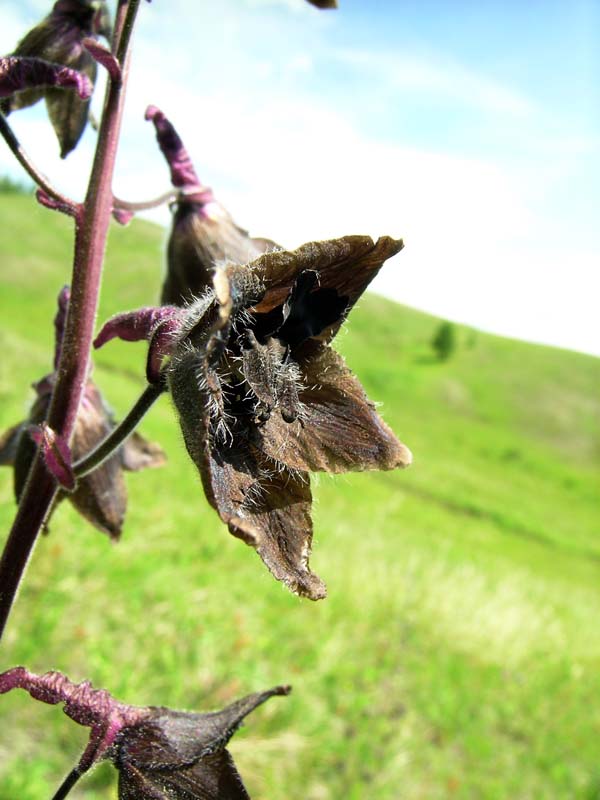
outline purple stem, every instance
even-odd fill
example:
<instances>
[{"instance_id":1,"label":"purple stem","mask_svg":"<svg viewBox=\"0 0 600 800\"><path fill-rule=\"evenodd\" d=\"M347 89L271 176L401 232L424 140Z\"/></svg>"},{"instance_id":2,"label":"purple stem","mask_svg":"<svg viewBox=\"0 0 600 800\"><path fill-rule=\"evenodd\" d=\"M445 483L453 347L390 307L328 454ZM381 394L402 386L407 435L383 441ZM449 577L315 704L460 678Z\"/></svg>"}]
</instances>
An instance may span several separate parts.
<instances>
[{"instance_id":1,"label":"purple stem","mask_svg":"<svg viewBox=\"0 0 600 800\"><path fill-rule=\"evenodd\" d=\"M63 195L51 185L47 178L41 173L29 158L21 145L4 115L0 111L0 134L6 142L9 148L17 160L32 179L45 193L49 197L57 201L60 205L72 210L73 215L79 211L79 205Z\"/></svg>"},{"instance_id":2,"label":"purple stem","mask_svg":"<svg viewBox=\"0 0 600 800\"><path fill-rule=\"evenodd\" d=\"M87 377L106 241L113 203L112 182L122 117L129 62L129 44L140 0L118 3L113 51L122 67L122 82L109 81L92 170L85 200L76 217L75 247L71 286L71 296L54 390L47 418L48 425L68 443L71 438ZM56 479L50 474L38 450L23 491L17 513L0 561L0 637L3 633L20 582L34 545L47 517L58 490Z\"/></svg>"}]
</instances>

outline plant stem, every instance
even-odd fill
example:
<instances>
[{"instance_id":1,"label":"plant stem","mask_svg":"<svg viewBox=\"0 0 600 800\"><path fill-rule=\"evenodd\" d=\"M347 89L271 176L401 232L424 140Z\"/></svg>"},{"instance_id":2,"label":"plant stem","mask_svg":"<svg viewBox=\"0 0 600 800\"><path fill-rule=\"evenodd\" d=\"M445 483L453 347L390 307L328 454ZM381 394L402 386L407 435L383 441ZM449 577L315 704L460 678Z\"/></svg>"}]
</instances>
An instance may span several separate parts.
<instances>
[{"instance_id":1,"label":"plant stem","mask_svg":"<svg viewBox=\"0 0 600 800\"><path fill-rule=\"evenodd\" d=\"M75 220L75 244L71 286L71 295L54 389L47 419L48 425L68 442L71 438L86 381L107 236L113 202L112 181L119 137L129 65L129 43L140 0L131 0L127 3L120 2L117 11L115 49L122 68L122 83L109 80L91 175L85 200ZM0 563L0 637L3 633L20 582L35 543L57 493L56 482L46 468L39 451L32 465Z\"/></svg>"},{"instance_id":2,"label":"plant stem","mask_svg":"<svg viewBox=\"0 0 600 800\"><path fill-rule=\"evenodd\" d=\"M163 384L152 384L147 387L126 416L97 447L73 465L73 470L77 478L84 477L102 464L117 450L135 429L143 417L166 388Z\"/></svg>"},{"instance_id":3,"label":"plant stem","mask_svg":"<svg viewBox=\"0 0 600 800\"><path fill-rule=\"evenodd\" d=\"M155 198L146 201L132 202L125 201L114 196L114 203L115 207L128 211L140 211L154 208L177 199L179 193L178 190L172 189Z\"/></svg>"},{"instance_id":4,"label":"plant stem","mask_svg":"<svg viewBox=\"0 0 600 800\"><path fill-rule=\"evenodd\" d=\"M30 159L22 147L4 114L0 110L0 132L14 156L32 179L46 194L61 204L71 208L76 208L76 203L63 195L51 185L47 178L40 172Z\"/></svg>"},{"instance_id":5,"label":"plant stem","mask_svg":"<svg viewBox=\"0 0 600 800\"><path fill-rule=\"evenodd\" d=\"M55 794L53 795L52 800L64 800L77 781L78 781L82 774L78 767L75 767L67 776Z\"/></svg>"}]
</instances>

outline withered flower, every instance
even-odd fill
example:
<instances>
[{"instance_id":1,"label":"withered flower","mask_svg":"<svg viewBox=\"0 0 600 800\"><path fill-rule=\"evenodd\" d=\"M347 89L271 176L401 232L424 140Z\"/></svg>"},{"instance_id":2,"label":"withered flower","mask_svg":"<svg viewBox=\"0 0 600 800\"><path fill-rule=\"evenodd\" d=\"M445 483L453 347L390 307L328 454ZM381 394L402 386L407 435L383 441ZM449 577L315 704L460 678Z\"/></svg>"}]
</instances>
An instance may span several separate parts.
<instances>
[{"instance_id":1,"label":"withered flower","mask_svg":"<svg viewBox=\"0 0 600 800\"><path fill-rule=\"evenodd\" d=\"M279 247L269 239L252 237L234 222L230 214L215 198L211 189L200 183L188 153L174 127L161 111L151 105L146 112L146 118L154 123L158 144L170 168L172 185L181 190L172 207L173 221L167 248L167 273L162 287L161 304L185 305L199 297L208 288L212 287L212 271L215 264L228 260L238 263L247 263L263 253Z\"/></svg>"},{"instance_id":2,"label":"withered flower","mask_svg":"<svg viewBox=\"0 0 600 800\"><path fill-rule=\"evenodd\" d=\"M266 691L249 695L216 712L208 713L191 713L160 707L137 707L120 703L104 690L94 690L89 683L75 684L59 672L50 672L39 676L19 666L0 674L0 694L19 688L28 691L32 697L50 704L65 703L65 712L71 719L91 729L89 742L78 764L68 776L55 796L62 797L93 764L103 759L110 760L119 772L118 800L249 800L248 794L226 746L247 715L272 696L289 694L290 686L279 686Z\"/></svg>"},{"instance_id":3,"label":"withered flower","mask_svg":"<svg viewBox=\"0 0 600 800\"><path fill-rule=\"evenodd\" d=\"M79 513L99 530L116 540L120 535L127 507L127 491L122 470L135 471L164 464L166 456L159 446L134 433L125 442L119 450L99 467L80 479L72 492L59 492L57 502L68 497ZM34 385L36 397L27 420L9 429L0 439L0 465L14 466L14 487L17 503L21 496L37 447L31 432L46 419L56 373L51 373ZM71 444L72 459L77 461L86 455L107 436L116 424L105 404L99 390L92 381L88 379L80 407ZM57 334L57 351L55 357L55 369L58 363L59 345L62 338L63 323L67 308L68 290L64 290L59 297L59 310L55 321Z\"/></svg>"},{"instance_id":4,"label":"withered flower","mask_svg":"<svg viewBox=\"0 0 600 800\"><path fill-rule=\"evenodd\" d=\"M326 596L325 585L308 567L312 536L310 471L338 472L405 467L411 462L410 450L401 444L368 399L360 383L330 345L348 313L387 258L399 252L403 242L385 236L375 242L368 236L349 236L340 239L306 244L294 251L270 252L247 265L225 264L215 268L213 288L184 312L174 307L168 321L169 307L132 312L110 320L98 337L97 346L113 338L151 338L149 364L158 363L166 354L171 356L167 371L169 389L178 413L187 450L199 470L207 498L233 534L255 548L273 575L295 592L315 600Z\"/></svg>"},{"instance_id":5,"label":"withered flower","mask_svg":"<svg viewBox=\"0 0 600 800\"><path fill-rule=\"evenodd\" d=\"M93 87L97 72L96 63L82 43L86 37L110 35L110 27L105 0L59 0L54 5L52 11L19 42L12 56L32 57L65 66L86 76ZM36 87L4 99L0 104L0 109L6 114L32 105L45 97L49 117L60 144L62 158L66 157L76 146L87 124L90 99L81 97L76 93L50 87L40 88Z\"/></svg>"}]
</instances>

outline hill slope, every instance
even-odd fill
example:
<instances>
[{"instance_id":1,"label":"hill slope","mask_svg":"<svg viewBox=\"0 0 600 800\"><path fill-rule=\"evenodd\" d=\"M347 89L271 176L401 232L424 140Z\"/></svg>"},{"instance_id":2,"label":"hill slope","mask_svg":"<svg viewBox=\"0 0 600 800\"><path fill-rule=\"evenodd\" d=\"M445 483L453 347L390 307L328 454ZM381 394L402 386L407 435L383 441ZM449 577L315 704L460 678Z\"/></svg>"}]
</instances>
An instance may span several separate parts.
<instances>
[{"instance_id":1,"label":"hill slope","mask_svg":"<svg viewBox=\"0 0 600 800\"><path fill-rule=\"evenodd\" d=\"M284 681L294 683L294 694L257 712L231 746L254 798L294 800L432 798L600 798L598 731L600 727L600 512L597 499L600 458L600 359L499 338L460 327L457 355L443 365L433 360L429 342L440 320L368 294L337 344L393 428L416 454L409 471L316 480L316 531L312 565L329 585L329 599L316 605L292 597L272 580L253 552L228 535L204 500L166 398L146 417L142 432L161 442L170 455L167 468L129 477L130 507L122 543L114 547L63 504L53 518L52 533L36 549L2 651L1 670L20 662L37 671L60 668L76 680L86 677L132 703L209 709L238 695ZM4 428L24 417L29 384L49 370L55 295L70 273L70 222L22 197L0 197L1 241L0 422ZM86 734L56 711L16 693L0 699L0 800L39 800L50 796L83 747ZM154 301L159 286L164 231L136 221L130 228L111 231L100 318ZM116 343L97 355L94 376L120 416L141 390L145 347ZM115 775L106 765L82 782L73 798L115 798ZM7 531L14 512L9 471L0 472L0 530Z\"/></svg>"}]
</instances>

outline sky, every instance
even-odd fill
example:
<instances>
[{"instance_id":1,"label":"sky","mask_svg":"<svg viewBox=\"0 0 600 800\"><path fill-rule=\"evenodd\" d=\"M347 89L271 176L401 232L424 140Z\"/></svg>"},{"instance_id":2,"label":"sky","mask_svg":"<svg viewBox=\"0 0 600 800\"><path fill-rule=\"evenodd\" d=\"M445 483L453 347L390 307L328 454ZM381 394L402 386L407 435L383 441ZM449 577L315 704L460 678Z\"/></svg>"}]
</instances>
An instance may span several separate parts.
<instances>
[{"instance_id":1,"label":"sky","mask_svg":"<svg viewBox=\"0 0 600 800\"><path fill-rule=\"evenodd\" d=\"M402 303L491 332L600 355L600 326L597 309L600 285L600 47L600 0L485 0L340 0L338 11L319 11L302 0L155 0L140 9L115 190L123 199L144 200L169 188L168 173L143 110L152 102L174 121L192 156L198 173L242 226L291 248L307 241L355 233L403 237L406 249L385 265L371 288ZM94 145L94 133L87 131L78 150L62 162L42 105L11 116L11 124L32 158L60 189L81 199ZM44 0L0 0L0 52L9 53L19 38L52 6ZM0 143L0 174L22 177L7 148ZM156 221L169 224L167 208L151 214ZM101 92L96 90L95 109L101 109Z\"/></svg>"}]
</instances>

